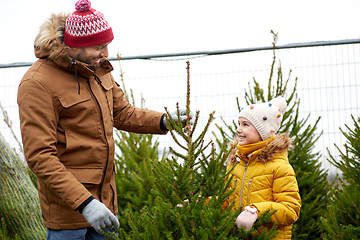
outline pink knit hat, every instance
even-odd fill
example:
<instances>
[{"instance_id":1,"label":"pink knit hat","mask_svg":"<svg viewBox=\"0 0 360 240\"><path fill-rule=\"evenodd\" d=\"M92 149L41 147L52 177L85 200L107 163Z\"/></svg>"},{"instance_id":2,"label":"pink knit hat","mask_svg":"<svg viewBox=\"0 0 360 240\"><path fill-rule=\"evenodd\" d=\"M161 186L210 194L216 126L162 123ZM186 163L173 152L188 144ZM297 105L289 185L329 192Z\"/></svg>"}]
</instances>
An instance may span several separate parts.
<instances>
[{"instance_id":1,"label":"pink knit hat","mask_svg":"<svg viewBox=\"0 0 360 240\"><path fill-rule=\"evenodd\" d=\"M102 13L96 10L91 8L91 4L89 0L79 0L75 5L76 12L74 12L67 18L66 23L64 40L65 44L71 47L85 47L101 45L109 42L114 39L112 29Z\"/></svg>"}]
</instances>

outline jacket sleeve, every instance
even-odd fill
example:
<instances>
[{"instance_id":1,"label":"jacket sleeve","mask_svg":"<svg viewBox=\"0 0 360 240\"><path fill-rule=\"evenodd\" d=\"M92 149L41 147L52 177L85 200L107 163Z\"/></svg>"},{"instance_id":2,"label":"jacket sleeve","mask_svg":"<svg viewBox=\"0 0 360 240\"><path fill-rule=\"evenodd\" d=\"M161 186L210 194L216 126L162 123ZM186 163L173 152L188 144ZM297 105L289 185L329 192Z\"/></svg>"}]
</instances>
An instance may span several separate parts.
<instances>
[{"instance_id":1,"label":"jacket sleeve","mask_svg":"<svg viewBox=\"0 0 360 240\"><path fill-rule=\"evenodd\" d=\"M168 131L163 131L160 127L161 119L165 112L159 112L151 110L144 109L132 106L129 102L125 99L123 90L115 83L112 78L113 84L113 109L114 127L120 130L131 132L147 134L166 134Z\"/></svg>"},{"instance_id":2,"label":"jacket sleeve","mask_svg":"<svg viewBox=\"0 0 360 240\"><path fill-rule=\"evenodd\" d=\"M280 225L286 226L292 224L299 218L301 203L298 186L294 170L289 163L280 165L275 171L274 174L273 191L273 195L274 201L270 201L252 204L257 208L260 213L262 213L269 209L272 210L277 210L272 217L272 220Z\"/></svg>"},{"instance_id":3,"label":"jacket sleeve","mask_svg":"<svg viewBox=\"0 0 360 240\"><path fill-rule=\"evenodd\" d=\"M55 192L68 204L75 210L81 203L91 196L91 193L76 179L73 174L66 169L57 156L56 137L57 128L59 116L56 107L50 94L44 86L34 79L22 81L19 87L18 92L18 101L21 131L25 157L29 167L36 175L40 181L44 183L48 188Z\"/></svg>"}]
</instances>

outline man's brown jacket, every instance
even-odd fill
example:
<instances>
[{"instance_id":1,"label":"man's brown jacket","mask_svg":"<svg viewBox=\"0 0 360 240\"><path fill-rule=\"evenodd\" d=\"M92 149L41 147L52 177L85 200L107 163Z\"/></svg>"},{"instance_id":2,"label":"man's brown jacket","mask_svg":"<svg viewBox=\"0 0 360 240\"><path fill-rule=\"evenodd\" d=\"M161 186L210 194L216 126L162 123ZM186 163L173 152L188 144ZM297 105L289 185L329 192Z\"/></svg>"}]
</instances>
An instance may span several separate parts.
<instances>
[{"instance_id":1,"label":"man's brown jacket","mask_svg":"<svg viewBox=\"0 0 360 240\"><path fill-rule=\"evenodd\" d=\"M18 91L18 100L22 139L27 162L32 171L37 175L39 196L45 227L52 229L76 229L90 226L82 215L76 209L87 199L92 196L104 203L113 213L117 215L117 200L114 176L115 171L113 127L121 130L139 133L164 134L160 127L160 120L163 113L137 108L124 99L124 93L118 86L110 73L113 69L109 61L105 59L101 62L101 67L93 71L92 67L71 58L64 51L65 46L61 40L67 14L52 15L51 19L42 26L39 34L35 41L35 52L39 60L32 65L21 81Z\"/></svg>"}]
</instances>

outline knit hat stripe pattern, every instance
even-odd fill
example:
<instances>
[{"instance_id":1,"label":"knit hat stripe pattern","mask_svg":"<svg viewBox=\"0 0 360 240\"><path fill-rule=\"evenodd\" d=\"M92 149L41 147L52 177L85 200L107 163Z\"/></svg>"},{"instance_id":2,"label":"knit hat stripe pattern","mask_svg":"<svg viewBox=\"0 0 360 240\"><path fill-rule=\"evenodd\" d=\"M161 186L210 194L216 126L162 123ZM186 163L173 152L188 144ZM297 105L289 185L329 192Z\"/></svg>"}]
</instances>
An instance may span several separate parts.
<instances>
[{"instance_id":1,"label":"knit hat stripe pattern","mask_svg":"<svg viewBox=\"0 0 360 240\"><path fill-rule=\"evenodd\" d=\"M84 47L100 45L107 43L113 40L114 36L111 28L109 24L102 13L90 7L91 5L90 1L86 0L79 0L76 4L76 11L68 17L66 21L65 34L64 40L66 44L70 47Z\"/></svg>"},{"instance_id":2,"label":"knit hat stripe pattern","mask_svg":"<svg viewBox=\"0 0 360 240\"><path fill-rule=\"evenodd\" d=\"M78 15L72 15L68 17L67 21L66 30L69 35L74 36L86 36L94 34L105 31L105 30L110 29L110 25L108 23L105 19L103 14L93 9L91 9L89 14L84 16ZM95 12L90 12L93 11Z\"/></svg>"}]
</instances>

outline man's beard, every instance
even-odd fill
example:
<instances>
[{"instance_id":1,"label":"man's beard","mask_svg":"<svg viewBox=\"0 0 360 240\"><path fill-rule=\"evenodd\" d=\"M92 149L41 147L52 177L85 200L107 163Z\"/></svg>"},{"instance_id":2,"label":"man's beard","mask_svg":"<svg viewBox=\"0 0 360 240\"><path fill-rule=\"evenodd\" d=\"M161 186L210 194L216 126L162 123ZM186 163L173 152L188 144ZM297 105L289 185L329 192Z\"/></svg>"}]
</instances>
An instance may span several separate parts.
<instances>
[{"instance_id":1,"label":"man's beard","mask_svg":"<svg viewBox=\"0 0 360 240\"><path fill-rule=\"evenodd\" d=\"M89 58L87 59L82 58L80 52L75 59L86 64L92 69L96 69L100 67L100 61L91 61L94 59L99 59L103 58L101 56Z\"/></svg>"}]
</instances>

